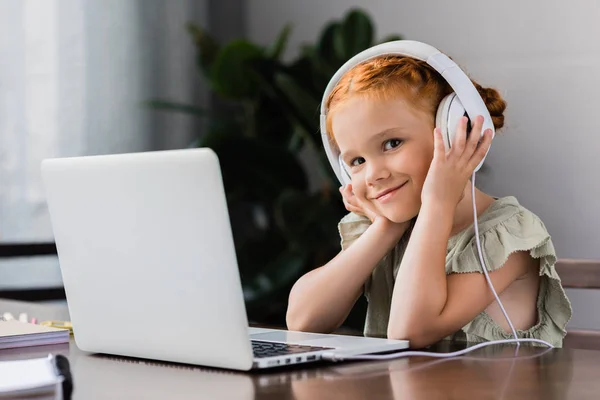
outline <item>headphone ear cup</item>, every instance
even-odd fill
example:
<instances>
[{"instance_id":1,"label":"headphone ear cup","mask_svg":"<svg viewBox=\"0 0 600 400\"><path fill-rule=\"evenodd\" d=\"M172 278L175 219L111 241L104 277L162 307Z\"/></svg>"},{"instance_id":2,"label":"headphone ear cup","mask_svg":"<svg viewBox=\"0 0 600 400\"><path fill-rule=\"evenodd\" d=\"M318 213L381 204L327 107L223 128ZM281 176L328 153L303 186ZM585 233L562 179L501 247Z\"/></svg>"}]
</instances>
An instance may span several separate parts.
<instances>
[{"instance_id":1,"label":"headphone ear cup","mask_svg":"<svg viewBox=\"0 0 600 400\"><path fill-rule=\"evenodd\" d=\"M451 93L442 99L438 108L436 115L436 126L441 129L443 140L447 152L450 148L455 139L458 122L464 116L468 116L464 107L455 93ZM471 123L469 118L467 128L467 136L470 132L471 128Z\"/></svg>"},{"instance_id":2,"label":"headphone ear cup","mask_svg":"<svg viewBox=\"0 0 600 400\"><path fill-rule=\"evenodd\" d=\"M350 173L349 168L345 163L340 155L339 157L338 155L338 161L340 168L341 173L343 182L343 185L347 185L351 183L351 177Z\"/></svg>"}]
</instances>

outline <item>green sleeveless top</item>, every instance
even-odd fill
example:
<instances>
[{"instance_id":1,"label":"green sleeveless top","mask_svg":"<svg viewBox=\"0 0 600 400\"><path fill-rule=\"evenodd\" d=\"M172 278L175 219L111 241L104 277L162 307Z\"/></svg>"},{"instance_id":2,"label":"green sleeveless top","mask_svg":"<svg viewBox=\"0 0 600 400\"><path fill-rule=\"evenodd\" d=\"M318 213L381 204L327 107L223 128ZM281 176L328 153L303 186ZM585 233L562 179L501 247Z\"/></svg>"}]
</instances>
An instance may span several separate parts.
<instances>
[{"instance_id":1,"label":"green sleeveless top","mask_svg":"<svg viewBox=\"0 0 600 400\"><path fill-rule=\"evenodd\" d=\"M497 199L478 218L478 227L484 260L489 272L502 267L512 252L528 250L532 257L539 260L540 287L537 301L538 321L536 325L524 331L517 330L518 337L533 338L544 340L557 347L562 347L562 342L566 332L565 328L572 315L572 309L555 268L556 257L551 238L542 221L534 214L520 205L515 197L510 196ZM368 302L364 332L365 336L386 337L394 284L407 241L402 239L377 265L365 283L363 292ZM479 258L473 225L448 239L445 268L446 274L476 272L481 273ZM460 330L446 339L478 342L512 338L512 333L505 332L484 310ZM369 219L350 212L338 224L342 249L348 248L371 224Z\"/></svg>"}]
</instances>

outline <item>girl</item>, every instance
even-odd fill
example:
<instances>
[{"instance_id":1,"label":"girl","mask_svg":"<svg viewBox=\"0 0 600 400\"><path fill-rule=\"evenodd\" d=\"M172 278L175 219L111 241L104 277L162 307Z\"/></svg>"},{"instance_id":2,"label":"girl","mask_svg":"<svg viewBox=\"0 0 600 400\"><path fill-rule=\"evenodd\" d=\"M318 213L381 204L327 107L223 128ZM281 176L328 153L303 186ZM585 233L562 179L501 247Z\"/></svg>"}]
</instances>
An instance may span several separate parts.
<instances>
[{"instance_id":1,"label":"girl","mask_svg":"<svg viewBox=\"0 0 600 400\"><path fill-rule=\"evenodd\" d=\"M368 303L364 335L409 340L412 348L422 348L445 338L475 342L512 338L509 327L481 271L474 235L470 176L483 159L491 143L490 131L481 136L483 117L475 117L468 137L466 116L459 123L457 134L451 150L446 152L441 134L434 126L438 103L453 90L443 77L425 62L409 57L387 55L366 61L347 71L327 99L327 129L350 171L352 184L340 189L348 213L339 223L342 251L331 261L301 277L291 290L286 320L289 330L329 333L340 327L361 294L366 296ZM476 189L475 198L481 246L491 281L520 337L541 339L561 348L565 327L571 316L571 308L554 267L556 257L551 239L542 221L511 196L496 198ZM503 126L506 104L497 91L474 83L491 115L496 132Z\"/></svg>"}]
</instances>

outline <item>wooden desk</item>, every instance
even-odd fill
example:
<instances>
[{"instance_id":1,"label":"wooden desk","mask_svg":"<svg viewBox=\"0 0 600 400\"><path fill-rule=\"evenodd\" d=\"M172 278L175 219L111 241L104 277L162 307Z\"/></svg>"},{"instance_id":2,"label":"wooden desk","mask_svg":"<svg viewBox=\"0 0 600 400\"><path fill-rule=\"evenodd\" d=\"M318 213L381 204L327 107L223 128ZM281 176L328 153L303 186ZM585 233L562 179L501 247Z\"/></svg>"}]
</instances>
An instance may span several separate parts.
<instances>
[{"instance_id":1,"label":"wooden desk","mask_svg":"<svg viewBox=\"0 0 600 400\"><path fill-rule=\"evenodd\" d=\"M551 350L521 346L517 359L513 358L515 347L492 347L473 352L467 356L479 358L435 359L422 357L387 361L350 362L335 364L308 364L302 367L246 373L162 363L84 353L72 342L67 345L35 347L18 349L0 350L0 361L45 356L50 352L64 354L70 358L74 379L74 399L96 400L101 399L312 399L562 399L598 399L600 388L600 351L564 349ZM26 312L41 319L68 319L68 313L65 306L45 306L28 303L0 300L0 310L15 313ZM437 350L446 351L460 347L456 343Z\"/></svg>"}]
</instances>

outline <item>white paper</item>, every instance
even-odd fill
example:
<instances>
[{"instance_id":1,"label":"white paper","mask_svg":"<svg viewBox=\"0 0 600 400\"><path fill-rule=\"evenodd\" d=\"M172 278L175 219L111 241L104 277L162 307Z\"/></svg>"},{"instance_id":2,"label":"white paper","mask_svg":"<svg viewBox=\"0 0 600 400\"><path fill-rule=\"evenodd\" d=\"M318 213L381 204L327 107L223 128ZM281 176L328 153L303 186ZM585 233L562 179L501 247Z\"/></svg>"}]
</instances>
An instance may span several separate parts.
<instances>
[{"instance_id":1,"label":"white paper","mask_svg":"<svg viewBox=\"0 0 600 400\"><path fill-rule=\"evenodd\" d=\"M51 357L34 359L11 361L4 361L0 362L0 398L4 394L18 392L16 391L36 392L35 389L52 388L56 388L57 384L62 383L62 376L57 375Z\"/></svg>"}]
</instances>

